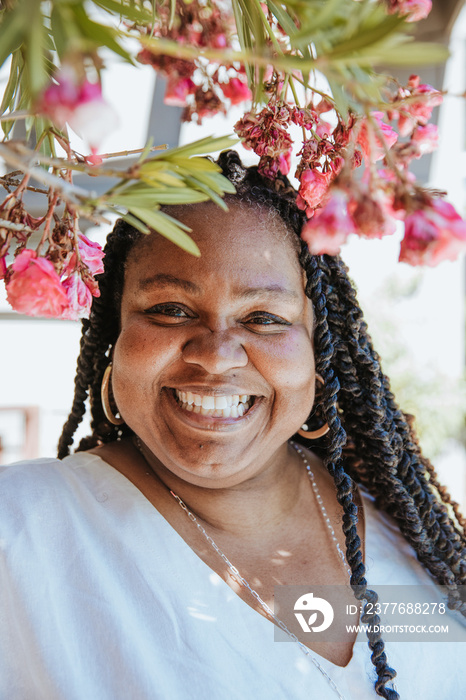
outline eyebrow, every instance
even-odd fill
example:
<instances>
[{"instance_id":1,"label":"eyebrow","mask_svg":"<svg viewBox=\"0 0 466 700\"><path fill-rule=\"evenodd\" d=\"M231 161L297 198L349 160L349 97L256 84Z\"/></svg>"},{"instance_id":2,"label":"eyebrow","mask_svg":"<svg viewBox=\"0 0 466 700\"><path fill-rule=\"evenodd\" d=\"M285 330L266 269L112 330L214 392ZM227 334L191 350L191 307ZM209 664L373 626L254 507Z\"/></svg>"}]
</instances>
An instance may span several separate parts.
<instances>
[{"instance_id":1,"label":"eyebrow","mask_svg":"<svg viewBox=\"0 0 466 700\"><path fill-rule=\"evenodd\" d=\"M201 290L199 286L192 282L184 279L178 278L170 274L159 273L140 280L138 285L140 289L144 290L151 286L166 287L178 287L189 293L199 294Z\"/></svg>"},{"instance_id":2,"label":"eyebrow","mask_svg":"<svg viewBox=\"0 0 466 700\"><path fill-rule=\"evenodd\" d=\"M188 293L195 294L200 294L202 291L200 287L193 282L165 273L158 273L149 277L139 280L139 288L144 290L152 286L156 286L160 288L169 287L177 287ZM278 284L257 287L235 288L234 292L237 297L247 299L254 299L262 297L264 294L276 299L286 299L292 301L299 299L299 294Z\"/></svg>"}]
</instances>

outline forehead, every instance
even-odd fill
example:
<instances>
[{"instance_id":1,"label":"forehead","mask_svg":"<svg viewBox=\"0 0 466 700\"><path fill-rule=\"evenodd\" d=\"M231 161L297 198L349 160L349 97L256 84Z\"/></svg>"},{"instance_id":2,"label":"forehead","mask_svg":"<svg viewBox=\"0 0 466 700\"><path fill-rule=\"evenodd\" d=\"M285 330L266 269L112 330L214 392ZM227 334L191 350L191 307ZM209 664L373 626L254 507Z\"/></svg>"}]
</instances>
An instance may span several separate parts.
<instances>
[{"instance_id":1,"label":"forehead","mask_svg":"<svg viewBox=\"0 0 466 700\"><path fill-rule=\"evenodd\" d=\"M304 287L304 275L298 260L299 243L296 234L287 228L280 216L268 208L241 203L229 200L227 213L211 202L207 203L167 208L167 212L192 228L191 236L199 246L201 257L197 258L185 252L160 235L155 233L145 237L134 246L129 256L126 268L125 288L157 272L188 275L192 277L206 275L223 279L242 277L247 284L273 279L278 284L292 284Z\"/></svg>"}]
</instances>

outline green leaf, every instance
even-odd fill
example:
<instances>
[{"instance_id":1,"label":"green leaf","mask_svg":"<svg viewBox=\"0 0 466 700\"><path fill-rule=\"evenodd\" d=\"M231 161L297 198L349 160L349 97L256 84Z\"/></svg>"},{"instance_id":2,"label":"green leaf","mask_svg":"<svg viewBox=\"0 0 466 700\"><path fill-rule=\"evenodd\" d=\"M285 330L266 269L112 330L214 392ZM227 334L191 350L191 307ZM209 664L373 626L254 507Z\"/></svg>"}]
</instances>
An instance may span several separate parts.
<instances>
[{"instance_id":1,"label":"green leaf","mask_svg":"<svg viewBox=\"0 0 466 700\"><path fill-rule=\"evenodd\" d=\"M216 137L210 137L212 136L203 138L191 143L176 148L161 152L161 154L154 156L153 161L163 159L167 160L174 156L182 155L186 157L194 156L228 149L239 142L239 139L232 136Z\"/></svg>"},{"instance_id":2,"label":"green leaf","mask_svg":"<svg viewBox=\"0 0 466 700\"><path fill-rule=\"evenodd\" d=\"M131 214L129 213L124 214L120 214L120 212L116 212L121 216L121 218L125 221L141 232L146 235L150 233L150 229L141 221Z\"/></svg>"},{"instance_id":3,"label":"green leaf","mask_svg":"<svg viewBox=\"0 0 466 700\"><path fill-rule=\"evenodd\" d=\"M290 16L286 10L281 7L279 3L278 3L273 0L267 0L267 4L270 10L286 33L291 37L297 33L297 28L295 24Z\"/></svg>"},{"instance_id":4,"label":"green leaf","mask_svg":"<svg viewBox=\"0 0 466 700\"><path fill-rule=\"evenodd\" d=\"M396 29L405 23L404 18L394 15L392 16L387 16L385 20L378 25L369 27L366 31L359 28L358 32L349 39L340 43L331 51L327 54L327 58L331 60L342 55L348 56L361 49L364 49L377 43L388 35L393 34Z\"/></svg>"},{"instance_id":5,"label":"green leaf","mask_svg":"<svg viewBox=\"0 0 466 700\"><path fill-rule=\"evenodd\" d=\"M134 64L134 61L130 54L117 42L115 37L119 36L118 32L112 28L103 25L90 20L87 16L83 6L77 4L72 7L76 23L80 30L83 38L89 40L97 46L95 47L105 46L114 53L120 56L129 63Z\"/></svg>"},{"instance_id":6,"label":"green leaf","mask_svg":"<svg viewBox=\"0 0 466 700\"><path fill-rule=\"evenodd\" d=\"M44 53L45 49L45 31L42 22L43 18L39 11L34 14L36 15L31 18L29 34L24 48L25 52L25 64L28 75L29 82L29 86L32 96L36 96L44 87L47 83L48 79L48 75L44 61L45 57Z\"/></svg>"},{"instance_id":7,"label":"green leaf","mask_svg":"<svg viewBox=\"0 0 466 700\"><path fill-rule=\"evenodd\" d=\"M191 204L206 201L208 196L200 192L189 188L175 189L170 188L166 189L149 187L144 191L130 188L126 191L111 196L108 201L112 203L122 205L129 209L134 207L157 208L161 205L168 205Z\"/></svg>"},{"instance_id":8,"label":"green leaf","mask_svg":"<svg viewBox=\"0 0 466 700\"><path fill-rule=\"evenodd\" d=\"M129 5L129 4L112 0L93 0L94 4L103 9L112 15L121 17L140 24L147 24L153 20L152 13L147 11L143 7L138 8L133 4Z\"/></svg>"},{"instance_id":9,"label":"green leaf","mask_svg":"<svg viewBox=\"0 0 466 700\"><path fill-rule=\"evenodd\" d=\"M207 197L225 211L229 209L228 208L224 201L209 185L199 181L199 180L189 176L186 176L186 182L194 187L196 187L203 191Z\"/></svg>"},{"instance_id":10,"label":"green leaf","mask_svg":"<svg viewBox=\"0 0 466 700\"><path fill-rule=\"evenodd\" d=\"M8 109L13 112L14 106L14 99L18 85L18 76L20 63L22 63L21 53L19 51L15 51L12 56L9 78L4 92L2 102L0 106L0 114L3 114Z\"/></svg>"},{"instance_id":11,"label":"green leaf","mask_svg":"<svg viewBox=\"0 0 466 700\"><path fill-rule=\"evenodd\" d=\"M348 113L349 109L349 102L348 97L342 85L340 85L336 80L332 80L327 74L327 78L332 95L335 102L335 106L339 114L344 118L345 118Z\"/></svg>"},{"instance_id":12,"label":"green leaf","mask_svg":"<svg viewBox=\"0 0 466 700\"><path fill-rule=\"evenodd\" d=\"M161 212L158 212L148 209L136 207L131 207L130 212L150 227L187 252L197 257L201 255L198 247L194 241L180 228L179 223L172 218Z\"/></svg>"},{"instance_id":13,"label":"green leaf","mask_svg":"<svg viewBox=\"0 0 466 700\"><path fill-rule=\"evenodd\" d=\"M6 59L15 51L20 47L24 40L25 34L29 28L30 20L28 13L24 12L23 6L19 3L11 10L4 10L0 18L0 66L2 66Z\"/></svg>"}]
</instances>

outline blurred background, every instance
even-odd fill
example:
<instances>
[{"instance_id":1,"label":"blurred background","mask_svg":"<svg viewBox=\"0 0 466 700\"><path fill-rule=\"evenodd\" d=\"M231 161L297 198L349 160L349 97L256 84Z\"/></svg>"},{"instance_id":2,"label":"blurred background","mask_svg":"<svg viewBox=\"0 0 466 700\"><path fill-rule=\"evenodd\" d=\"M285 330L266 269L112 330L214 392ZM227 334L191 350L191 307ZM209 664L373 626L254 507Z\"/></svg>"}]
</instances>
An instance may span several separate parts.
<instances>
[{"instance_id":1,"label":"blurred background","mask_svg":"<svg viewBox=\"0 0 466 700\"><path fill-rule=\"evenodd\" d=\"M401 234L378 241L354 240L344 247L343 256L349 267L377 349L382 358L384 370L391 378L393 391L404 411L414 414L421 444L455 499L466 509L466 417L465 347L466 267L464 257L455 263L444 262L437 268L413 268L397 262ZM0 387L0 464L28 458L55 456L57 441L71 405L81 326L80 322L32 318L15 313L8 307L3 287L0 293L0 365L3 369ZM422 81L446 92L443 105L435 110L440 134L438 151L417 161L412 169L423 184L448 192L448 199L464 217L466 213L466 8L463 0L434 0L433 10L427 19L417 23L416 36L420 39L446 43L450 50L450 57L444 65L413 67L413 71L389 71L404 85L411 72L419 72ZM233 125L242 115L242 108L232 109L230 115L206 119L201 126L180 123L182 109L163 105L164 80L157 77L150 66L131 67L110 59L104 77L104 95L120 115L120 127L108 137L103 149L110 153L142 148L151 135L155 144L179 145L207 135L222 136L233 132ZM111 227L87 228L86 235L102 244ZM242 159L249 164L255 162L255 157L238 145ZM0 74L0 96L5 86L8 65ZM78 431L77 441L89 431L86 420ZM86 151L77 136L71 144L78 151Z\"/></svg>"}]
</instances>

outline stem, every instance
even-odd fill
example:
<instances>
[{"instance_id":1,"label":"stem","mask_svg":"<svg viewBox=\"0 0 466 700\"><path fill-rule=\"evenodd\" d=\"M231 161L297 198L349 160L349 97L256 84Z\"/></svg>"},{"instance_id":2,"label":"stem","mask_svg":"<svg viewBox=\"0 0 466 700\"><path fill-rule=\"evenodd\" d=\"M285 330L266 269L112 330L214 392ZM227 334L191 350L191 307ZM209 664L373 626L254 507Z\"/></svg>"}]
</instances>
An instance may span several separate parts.
<instances>
[{"instance_id":1,"label":"stem","mask_svg":"<svg viewBox=\"0 0 466 700\"><path fill-rule=\"evenodd\" d=\"M25 119L29 117L35 115L31 115L27 110L21 110L19 111L11 112L7 114L0 116L0 122L4 122L14 120L18 120Z\"/></svg>"},{"instance_id":2,"label":"stem","mask_svg":"<svg viewBox=\"0 0 466 700\"><path fill-rule=\"evenodd\" d=\"M59 192L53 192L47 213L45 218L44 229L41 239L36 249L37 254L40 255L40 252L46 240L49 239L50 241L50 226L53 216L53 214L59 198Z\"/></svg>"},{"instance_id":3,"label":"stem","mask_svg":"<svg viewBox=\"0 0 466 700\"><path fill-rule=\"evenodd\" d=\"M46 171L39 167L32 166L9 148L3 144L0 144L0 155L4 160L15 168L21 170L39 182L58 191L64 198L75 204L79 204L82 199L88 199L97 198L96 193L71 185L63 179L50 174ZM61 161L57 167L65 167Z\"/></svg>"},{"instance_id":4,"label":"stem","mask_svg":"<svg viewBox=\"0 0 466 700\"><path fill-rule=\"evenodd\" d=\"M292 92L295 102L295 103L298 108L300 108L299 100L297 95L295 86L294 85L294 78L291 78L291 76L289 76L289 80L290 88Z\"/></svg>"},{"instance_id":5,"label":"stem","mask_svg":"<svg viewBox=\"0 0 466 700\"><path fill-rule=\"evenodd\" d=\"M8 221L9 220L0 219L0 228L8 229L14 231L31 234L35 232L35 230L20 223L16 223Z\"/></svg>"}]
</instances>

